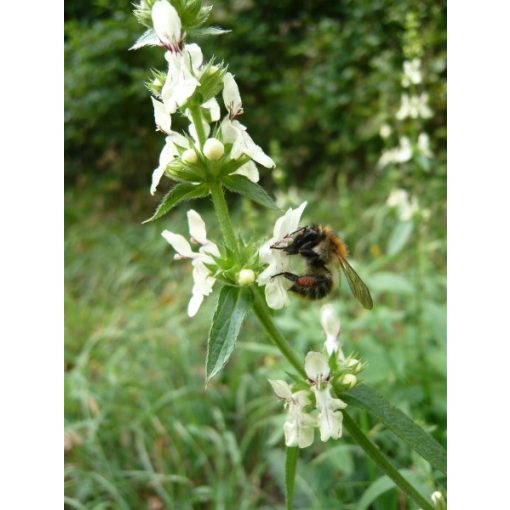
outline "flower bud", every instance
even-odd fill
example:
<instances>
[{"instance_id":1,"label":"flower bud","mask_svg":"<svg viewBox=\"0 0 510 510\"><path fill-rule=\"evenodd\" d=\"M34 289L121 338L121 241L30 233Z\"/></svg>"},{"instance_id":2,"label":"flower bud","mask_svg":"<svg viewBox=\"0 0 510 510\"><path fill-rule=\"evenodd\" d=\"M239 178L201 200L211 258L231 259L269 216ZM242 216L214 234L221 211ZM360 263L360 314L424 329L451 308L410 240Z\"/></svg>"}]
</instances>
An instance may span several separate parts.
<instances>
[{"instance_id":1,"label":"flower bud","mask_svg":"<svg viewBox=\"0 0 510 510\"><path fill-rule=\"evenodd\" d=\"M208 69L207 71L208 75L212 75L219 71L219 67L215 65L211 65Z\"/></svg>"},{"instance_id":2,"label":"flower bud","mask_svg":"<svg viewBox=\"0 0 510 510\"><path fill-rule=\"evenodd\" d=\"M446 508L445 500L441 492L440 491L436 491L431 495L431 499L433 503L436 508L442 510L440 509Z\"/></svg>"},{"instance_id":3,"label":"flower bud","mask_svg":"<svg viewBox=\"0 0 510 510\"><path fill-rule=\"evenodd\" d=\"M243 269L239 272L238 279L238 283L242 286L244 286L252 284L255 280L256 275L255 274L253 270L249 269Z\"/></svg>"},{"instance_id":4,"label":"flower bud","mask_svg":"<svg viewBox=\"0 0 510 510\"><path fill-rule=\"evenodd\" d=\"M194 149L186 149L183 153L181 158L184 162L192 164L197 162L198 161L198 157Z\"/></svg>"},{"instance_id":5,"label":"flower bud","mask_svg":"<svg viewBox=\"0 0 510 510\"><path fill-rule=\"evenodd\" d=\"M224 152L224 146L222 142L215 138L209 138L205 143L203 148L203 152L206 158L210 160L218 160L223 156Z\"/></svg>"},{"instance_id":6,"label":"flower bud","mask_svg":"<svg viewBox=\"0 0 510 510\"><path fill-rule=\"evenodd\" d=\"M346 362L346 367L351 369L354 374L355 372L355 374L360 372L362 368L360 360L359 360L355 358L351 358Z\"/></svg>"},{"instance_id":7,"label":"flower bud","mask_svg":"<svg viewBox=\"0 0 510 510\"><path fill-rule=\"evenodd\" d=\"M353 374L345 374L341 379L341 384L345 385L349 388L353 388L356 385L357 381L357 377Z\"/></svg>"}]
</instances>

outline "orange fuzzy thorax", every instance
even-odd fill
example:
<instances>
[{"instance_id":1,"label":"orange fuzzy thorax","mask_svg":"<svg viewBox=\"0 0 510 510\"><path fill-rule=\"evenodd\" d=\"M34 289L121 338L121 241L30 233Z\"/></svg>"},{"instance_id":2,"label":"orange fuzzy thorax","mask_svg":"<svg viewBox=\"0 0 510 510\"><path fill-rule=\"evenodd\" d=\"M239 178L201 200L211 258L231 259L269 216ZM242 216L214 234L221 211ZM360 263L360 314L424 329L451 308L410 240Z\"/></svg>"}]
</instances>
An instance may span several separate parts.
<instances>
[{"instance_id":1,"label":"orange fuzzy thorax","mask_svg":"<svg viewBox=\"0 0 510 510\"><path fill-rule=\"evenodd\" d=\"M342 258L346 259L348 255L348 251L347 247L343 241L339 237L335 235L330 227L324 227L323 231L331 242L334 247L336 254Z\"/></svg>"}]
</instances>

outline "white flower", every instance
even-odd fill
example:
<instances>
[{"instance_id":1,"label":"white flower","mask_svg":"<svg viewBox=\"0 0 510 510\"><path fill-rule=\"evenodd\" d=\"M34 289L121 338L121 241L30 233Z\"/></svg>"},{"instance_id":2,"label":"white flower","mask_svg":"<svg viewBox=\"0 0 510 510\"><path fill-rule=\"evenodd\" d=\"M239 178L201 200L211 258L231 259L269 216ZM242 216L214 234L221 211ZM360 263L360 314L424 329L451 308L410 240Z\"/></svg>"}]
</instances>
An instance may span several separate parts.
<instances>
[{"instance_id":1,"label":"white flower","mask_svg":"<svg viewBox=\"0 0 510 510\"><path fill-rule=\"evenodd\" d=\"M389 149L383 152L378 162L378 167L383 168L389 164L394 163L404 163L408 161L412 158L412 146L410 141L408 137L402 136L399 141L399 146L391 149Z\"/></svg>"},{"instance_id":2,"label":"white flower","mask_svg":"<svg viewBox=\"0 0 510 510\"><path fill-rule=\"evenodd\" d=\"M431 158L433 155L430 148L430 140L428 134L424 133L419 133L417 144L418 150L424 157Z\"/></svg>"},{"instance_id":3,"label":"white flower","mask_svg":"<svg viewBox=\"0 0 510 510\"><path fill-rule=\"evenodd\" d=\"M421 68L421 63L420 59L416 58L410 61L404 61L403 66L403 70L402 87L408 87L412 84L418 84L422 82L422 76L420 68Z\"/></svg>"},{"instance_id":4,"label":"white flower","mask_svg":"<svg viewBox=\"0 0 510 510\"><path fill-rule=\"evenodd\" d=\"M390 194L386 202L386 205L391 208L397 208L399 217L401 221L406 221L410 220L419 209L418 201L416 197L409 198L409 195L407 191L402 189L394 189Z\"/></svg>"},{"instance_id":5,"label":"white flower","mask_svg":"<svg viewBox=\"0 0 510 510\"><path fill-rule=\"evenodd\" d=\"M185 137L171 130L165 140L165 145L162 150L160 155L158 167L153 171L150 192L153 196L161 179L168 165L178 154L177 146L184 148L189 148L189 142Z\"/></svg>"},{"instance_id":6,"label":"white flower","mask_svg":"<svg viewBox=\"0 0 510 510\"><path fill-rule=\"evenodd\" d=\"M280 277L276 278L272 278L273 275L290 270L289 257L281 250L271 249L272 245L297 230L302 213L308 202L304 202L296 209L289 208L285 214L277 219L273 232L273 236L270 240L263 244L259 251L260 260L269 266L256 278L259 285L265 285L265 295L267 303L272 309L280 309L288 304L287 290L292 284L287 279Z\"/></svg>"},{"instance_id":7,"label":"white flower","mask_svg":"<svg viewBox=\"0 0 510 510\"><path fill-rule=\"evenodd\" d=\"M177 12L173 6L167 0L157 0L154 4L151 12L154 29L161 43L170 51L178 52L179 50L182 39L181 28L181 21Z\"/></svg>"},{"instance_id":8,"label":"white flower","mask_svg":"<svg viewBox=\"0 0 510 510\"><path fill-rule=\"evenodd\" d=\"M154 113L155 123L158 129L167 134L169 134L171 130L171 116L163 103L151 97L152 102L154 109Z\"/></svg>"},{"instance_id":9,"label":"white flower","mask_svg":"<svg viewBox=\"0 0 510 510\"><path fill-rule=\"evenodd\" d=\"M334 352L338 353L340 360L345 358L342 351L339 338L341 330L341 325L340 320L332 304L326 304L321 307L320 314L320 321L326 337L325 347L329 357Z\"/></svg>"},{"instance_id":10,"label":"white flower","mask_svg":"<svg viewBox=\"0 0 510 510\"><path fill-rule=\"evenodd\" d=\"M325 356L317 352L312 351L307 354L305 360L305 371L312 384L311 388L316 397L316 407L319 412L318 417L318 423L320 431L321 440L324 442L331 438L336 439L340 438L342 434L342 424L343 416L340 410L345 408L347 404L338 398L334 398L331 394L330 373L328 362Z\"/></svg>"},{"instance_id":11,"label":"white flower","mask_svg":"<svg viewBox=\"0 0 510 510\"><path fill-rule=\"evenodd\" d=\"M401 221L409 221L419 209L418 201L416 197L412 197L411 200L401 206L399 210L399 217Z\"/></svg>"},{"instance_id":12,"label":"white flower","mask_svg":"<svg viewBox=\"0 0 510 510\"><path fill-rule=\"evenodd\" d=\"M261 147L255 144L255 143L247 132L247 128L236 120L231 120L226 116L220 125L224 143L232 143L232 147L230 157L235 160L239 158L243 154L248 156L258 163L267 168L272 168L276 165L273 160L265 154Z\"/></svg>"},{"instance_id":13,"label":"white flower","mask_svg":"<svg viewBox=\"0 0 510 510\"><path fill-rule=\"evenodd\" d=\"M233 120L243 113L242 101L240 96L239 89L236 83L232 74L228 72L225 75L223 80L224 86L222 95L225 106L229 113L228 119Z\"/></svg>"},{"instance_id":14,"label":"white flower","mask_svg":"<svg viewBox=\"0 0 510 510\"><path fill-rule=\"evenodd\" d=\"M167 51L164 56L168 62L168 71L165 83L162 88L161 95L167 111L173 113L189 99L200 84L197 78L195 77L202 63L203 58L201 48L196 44L186 45L181 53Z\"/></svg>"},{"instance_id":15,"label":"white flower","mask_svg":"<svg viewBox=\"0 0 510 510\"><path fill-rule=\"evenodd\" d=\"M386 204L388 207L392 208L401 206L403 203L407 202L408 198L408 192L403 189L393 189L387 199Z\"/></svg>"},{"instance_id":16,"label":"white flower","mask_svg":"<svg viewBox=\"0 0 510 510\"><path fill-rule=\"evenodd\" d=\"M385 139L389 137L390 136L392 132L392 128L387 124L383 124L380 129L379 134L381 137L381 138Z\"/></svg>"},{"instance_id":17,"label":"white flower","mask_svg":"<svg viewBox=\"0 0 510 510\"><path fill-rule=\"evenodd\" d=\"M167 240L177 253L176 258L186 258L192 260L193 270L193 277L194 283L192 291L192 296L188 305L188 314L191 318L196 314L205 296L208 296L212 291L215 279L206 265L214 265L214 257L219 257L219 251L217 246L211 241L207 239L205 223L197 212L193 210L189 210L187 214L190 234L192 241L200 245L198 252L193 251L189 242L181 235L166 230L162 232L162 236Z\"/></svg>"},{"instance_id":18,"label":"white flower","mask_svg":"<svg viewBox=\"0 0 510 510\"><path fill-rule=\"evenodd\" d=\"M310 403L307 392L303 390L293 393L290 387L285 381L279 380L269 380L277 397L284 401L285 405L288 409L288 414L284 426L285 442L287 447L295 447L304 448L312 444L314 436L314 428L316 425L316 421L314 417L303 411L304 407Z\"/></svg>"},{"instance_id":19,"label":"white flower","mask_svg":"<svg viewBox=\"0 0 510 510\"><path fill-rule=\"evenodd\" d=\"M424 119L432 117L432 112L428 105L428 94L423 93L419 96L404 94L401 97L401 105L396 115L396 119L403 120L409 117L415 119L420 117Z\"/></svg>"}]
</instances>

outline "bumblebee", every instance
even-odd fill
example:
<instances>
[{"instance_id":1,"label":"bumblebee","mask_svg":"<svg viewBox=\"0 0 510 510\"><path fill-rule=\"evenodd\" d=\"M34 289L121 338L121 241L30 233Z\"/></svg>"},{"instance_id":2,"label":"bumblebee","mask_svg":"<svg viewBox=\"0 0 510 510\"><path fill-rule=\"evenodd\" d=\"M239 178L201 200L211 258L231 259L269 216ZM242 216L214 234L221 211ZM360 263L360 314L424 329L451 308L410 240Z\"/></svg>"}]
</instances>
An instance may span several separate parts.
<instances>
[{"instance_id":1,"label":"bumblebee","mask_svg":"<svg viewBox=\"0 0 510 510\"><path fill-rule=\"evenodd\" d=\"M373 309L373 302L369 290L365 284L347 261L348 251L346 246L342 239L335 235L331 228L318 225L304 226L271 246L272 249L279 249L290 255L301 255L306 263L306 274L300 276L289 272L284 272L273 275L273 278L283 276L294 283L289 290L300 295L305 298L315 300L321 299L330 293L333 289L336 275L332 270L334 266L339 266L346 278L354 297L367 309Z\"/></svg>"}]
</instances>

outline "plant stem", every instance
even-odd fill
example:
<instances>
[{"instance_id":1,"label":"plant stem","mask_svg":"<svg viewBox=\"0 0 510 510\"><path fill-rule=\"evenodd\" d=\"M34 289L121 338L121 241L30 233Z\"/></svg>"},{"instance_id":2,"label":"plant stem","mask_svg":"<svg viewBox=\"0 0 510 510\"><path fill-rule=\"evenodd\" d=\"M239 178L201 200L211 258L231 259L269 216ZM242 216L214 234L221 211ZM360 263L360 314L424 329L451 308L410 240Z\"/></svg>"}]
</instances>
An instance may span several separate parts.
<instances>
[{"instance_id":1,"label":"plant stem","mask_svg":"<svg viewBox=\"0 0 510 510\"><path fill-rule=\"evenodd\" d=\"M200 105L196 106L189 107L191 113L192 121L195 128L197 134L200 147L204 145L206 138L205 132L203 127L201 111L200 110Z\"/></svg>"},{"instance_id":2,"label":"plant stem","mask_svg":"<svg viewBox=\"0 0 510 510\"><path fill-rule=\"evenodd\" d=\"M217 217L226 245L237 254L238 251L237 243L228 208L221 184L215 180L209 183L212 200Z\"/></svg>"},{"instance_id":3,"label":"plant stem","mask_svg":"<svg viewBox=\"0 0 510 510\"><path fill-rule=\"evenodd\" d=\"M368 437L363 432L349 415L344 410L343 415L343 424L345 428L350 434L353 439L361 446L366 453L387 476L392 479L397 486L409 497L415 501L423 510L434 510L432 504L413 487L399 472L386 457Z\"/></svg>"},{"instance_id":4,"label":"plant stem","mask_svg":"<svg viewBox=\"0 0 510 510\"><path fill-rule=\"evenodd\" d=\"M260 322L274 343L284 356L300 375L306 378L306 373L303 367L303 362L295 353L285 338L276 327L269 313L268 308L257 289L253 289L254 299L254 310Z\"/></svg>"}]
</instances>

